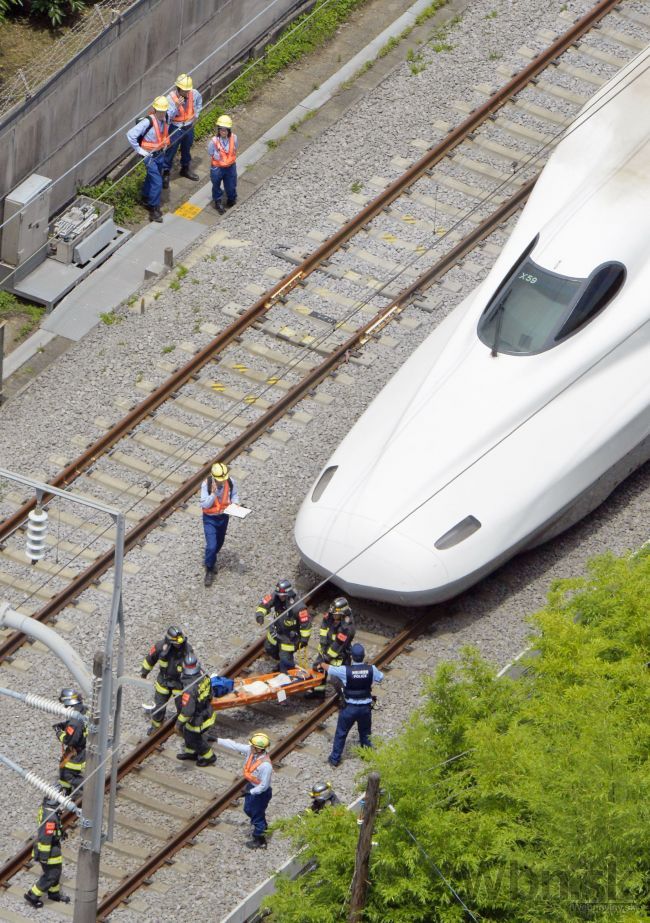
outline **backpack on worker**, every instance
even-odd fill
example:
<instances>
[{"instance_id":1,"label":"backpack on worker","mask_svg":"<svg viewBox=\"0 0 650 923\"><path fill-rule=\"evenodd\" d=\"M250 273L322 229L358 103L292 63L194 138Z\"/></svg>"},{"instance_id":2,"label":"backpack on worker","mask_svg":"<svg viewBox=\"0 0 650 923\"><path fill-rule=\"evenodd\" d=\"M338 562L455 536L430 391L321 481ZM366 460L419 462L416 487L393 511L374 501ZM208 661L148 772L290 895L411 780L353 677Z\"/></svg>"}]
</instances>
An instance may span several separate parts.
<instances>
[{"instance_id":1,"label":"backpack on worker","mask_svg":"<svg viewBox=\"0 0 650 923\"><path fill-rule=\"evenodd\" d=\"M153 120L151 115L145 115L147 116L138 117L135 121L136 126L146 117L148 124L145 130L138 136L137 140L137 144L140 145L151 128L153 124Z\"/></svg>"},{"instance_id":2,"label":"backpack on worker","mask_svg":"<svg viewBox=\"0 0 650 923\"><path fill-rule=\"evenodd\" d=\"M234 681L230 678L214 674L210 678L212 693L216 698L221 697L233 691L234 689Z\"/></svg>"}]
</instances>

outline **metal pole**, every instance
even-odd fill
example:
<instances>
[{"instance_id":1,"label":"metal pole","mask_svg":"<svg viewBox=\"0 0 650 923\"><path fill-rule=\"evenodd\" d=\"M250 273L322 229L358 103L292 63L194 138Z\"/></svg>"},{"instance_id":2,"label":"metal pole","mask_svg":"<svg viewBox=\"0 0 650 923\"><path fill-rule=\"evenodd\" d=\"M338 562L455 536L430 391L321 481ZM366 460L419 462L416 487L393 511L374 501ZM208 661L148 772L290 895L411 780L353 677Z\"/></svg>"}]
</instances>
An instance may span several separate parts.
<instances>
[{"instance_id":1,"label":"metal pole","mask_svg":"<svg viewBox=\"0 0 650 923\"><path fill-rule=\"evenodd\" d=\"M100 857L100 847L95 845L95 840L101 838L104 787L102 774L99 770L102 757L99 745L99 733L100 712L103 696L103 677L105 665L105 656L103 652L97 652L94 657L93 670L94 677L89 730L87 741L87 773L83 791L81 837L77 863L76 896L74 908L73 923L95 923L98 899L98 888Z\"/></svg>"},{"instance_id":2,"label":"metal pole","mask_svg":"<svg viewBox=\"0 0 650 923\"><path fill-rule=\"evenodd\" d=\"M3 387L3 370L4 350L5 328L7 323L3 322L0 325L0 404L2 404L4 400Z\"/></svg>"},{"instance_id":3,"label":"metal pole","mask_svg":"<svg viewBox=\"0 0 650 923\"><path fill-rule=\"evenodd\" d=\"M360 923L366 903L366 897L368 885L368 870L374 823L379 804L379 789L380 775L376 772L371 772L368 777L362 823L360 829L355 860L355 869L352 882L348 923Z\"/></svg>"},{"instance_id":4,"label":"metal pole","mask_svg":"<svg viewBox=\"0 0 650 923\"><path fill-rule=\"evenodd\" d=\"M113 715L111 747L112 753L107 838L112 841L117 786L118 752L120 733L122 697L122 686L118 681L114 713L112 707L112 652L114 644L116 628L119 628L119 637L117 679L121 678L124 668L124 653L125 645L122 600L122 582L126 525L124 515L120 513L115 518L116 533L115 542L113 595L105 648L107 683L109 688L105 690L107 700L106 715L106 725L100 731L104 754L107 754L108 742L108 716Z\"/></svg>"}]
</instances>

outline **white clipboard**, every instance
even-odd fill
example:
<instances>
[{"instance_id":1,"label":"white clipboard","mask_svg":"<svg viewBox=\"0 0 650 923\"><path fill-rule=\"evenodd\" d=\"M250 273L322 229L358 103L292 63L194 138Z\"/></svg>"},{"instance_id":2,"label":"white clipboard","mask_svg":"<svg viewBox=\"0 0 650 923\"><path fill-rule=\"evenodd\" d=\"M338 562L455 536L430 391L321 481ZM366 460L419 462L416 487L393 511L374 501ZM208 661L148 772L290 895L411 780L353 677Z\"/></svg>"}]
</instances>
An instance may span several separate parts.
<instances>
[{"instance_id":1,"label":"white clipboard","mask_svg":"<svg viewBox=\"0 0 650 923\"><path fill-rule=\"evenodd\" d=\"M237 518L244 519L251 513L251 509L242 506L238 504L229 504L224 511L226 515Z\"/></svg>"}]
</instances>

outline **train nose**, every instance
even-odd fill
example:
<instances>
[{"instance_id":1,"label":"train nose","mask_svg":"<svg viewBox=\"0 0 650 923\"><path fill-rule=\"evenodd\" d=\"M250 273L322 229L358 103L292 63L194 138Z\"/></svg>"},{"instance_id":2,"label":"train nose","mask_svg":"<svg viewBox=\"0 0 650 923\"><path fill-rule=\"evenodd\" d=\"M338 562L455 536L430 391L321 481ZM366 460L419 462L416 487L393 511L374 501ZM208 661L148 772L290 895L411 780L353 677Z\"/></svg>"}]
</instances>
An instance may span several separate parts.
<instances>
[{"instance_id":1,"label":"train nose","mask_svg":"<svg viewBox=\"0 0 650 923\"><path fill-rule=\"evenodd\" d=\"M344 529L339 522L336 536L329 534L325 542L321 531L296 527L296 539L302 558L316 572L330 579L348 593L365 598L389 601L403 605L422 605L434 602L449 584L449 575L439 555L433 547L427 548L406 534L393 530L384 535L371 534L367 528Z\"/></svg>"}]
</instances>

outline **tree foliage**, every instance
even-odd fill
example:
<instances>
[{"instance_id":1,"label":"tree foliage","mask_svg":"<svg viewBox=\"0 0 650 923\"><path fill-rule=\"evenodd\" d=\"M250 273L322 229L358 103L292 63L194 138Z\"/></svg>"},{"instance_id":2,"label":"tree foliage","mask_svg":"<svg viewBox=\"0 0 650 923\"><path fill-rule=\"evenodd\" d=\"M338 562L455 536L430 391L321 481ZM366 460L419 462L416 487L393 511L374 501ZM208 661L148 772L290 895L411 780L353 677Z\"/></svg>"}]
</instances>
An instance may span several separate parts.
<instances>
[{"instance_id":1,"label":"tree foliage","mask_svg":"<svg viewBox=\"0 0 650 923\"><path fill-rule=\"evenodd\" d=\"M497 678L493 669L470 649L456 664L444 664L427 684L425 702L400 736L363 755L370 767L379 771L386 794L377 824L370 871L371 886L364 920L374 923L458 923L472 919L451 891L452 887L477 920L516 923L574 923L583 919L603 923L648 923L649 863L650 726L647 719L650 702L650 550L618 559L609 556L593 562L587 578L561 582L552 589L547 608L533 619L537 635L519 679ZM312 818L295 818L284 825L296 844L318 860L318 868L293 882L280 881L277 895L269 900L274 919L287 923L343 920L354 861L356 826L343 809L332 809Z\"/></svg>"},{"instance_id":2,"label":"tree foliage","mask_svg":"<svg viewBox=\"0 0 650 923\"><path fill-rule=\"evenodd\" d=\"M0 0L0 20L10 13L14 13L18 15L28 15L33 18L49 20L50 25L57 27L63 24L65 20L77 15L87 6L85 0Z\"/></svg>"}]
</instances>

